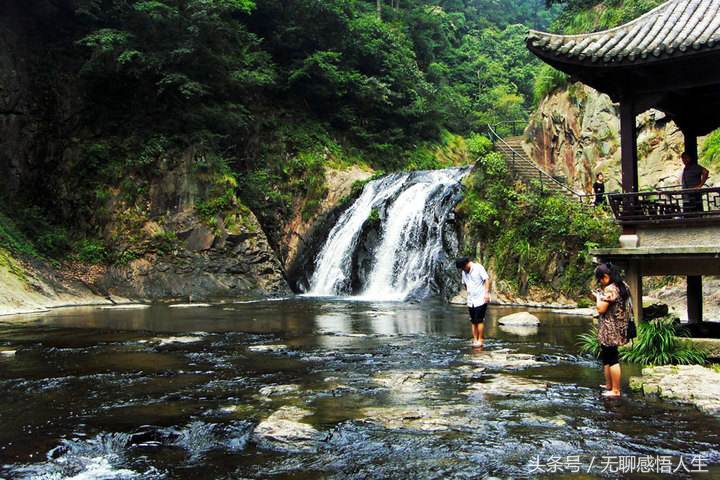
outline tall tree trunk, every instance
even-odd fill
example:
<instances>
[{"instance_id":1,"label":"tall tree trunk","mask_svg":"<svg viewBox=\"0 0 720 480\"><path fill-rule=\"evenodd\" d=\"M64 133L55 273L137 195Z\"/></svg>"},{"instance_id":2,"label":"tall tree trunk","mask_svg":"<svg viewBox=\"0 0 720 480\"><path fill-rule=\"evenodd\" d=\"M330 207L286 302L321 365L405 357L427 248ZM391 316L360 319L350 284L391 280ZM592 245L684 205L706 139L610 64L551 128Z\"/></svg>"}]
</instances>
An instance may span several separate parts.
<instances>
[{"instance_id":1,"label":"tall tree trunk","mask_svg":"<svg viewBox=\"0 0 720 480\"><path fill-rule=\"evenodd\" d=\"M376 0L376 5L378 18L381 20L382 20L382 0Z\"/></svg>"}]
</instances>

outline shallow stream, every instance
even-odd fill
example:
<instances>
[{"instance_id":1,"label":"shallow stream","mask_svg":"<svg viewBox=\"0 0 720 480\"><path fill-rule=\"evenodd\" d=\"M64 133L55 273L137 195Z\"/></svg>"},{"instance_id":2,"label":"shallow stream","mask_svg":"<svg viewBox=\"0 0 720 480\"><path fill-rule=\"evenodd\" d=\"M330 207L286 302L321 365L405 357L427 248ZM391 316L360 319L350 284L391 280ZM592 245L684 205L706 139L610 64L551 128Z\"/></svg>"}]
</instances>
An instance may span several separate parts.
<instances>
[{"instance_id":1,"label":"shallow stream","mask_svg":"<svg viewBox=\"0 0 720 480\"><path fill-rule=\"evenodd\" d=\"M438 303L380 303L296 298L187 308L160 306L130 310L70 309L19 319L0 319L0 478L143 478L505 478L623 478L623 473L602 472L602 457L652 457L689 465L691 457L702 458L709 473L625 474L624 478L720 478L720 422L687 406L649 399L629 392L620 400L602 400L598 386L602 379L598 363L577 353L576 336L590 328L590 318L535 311L543 323L535 330L497 327L496 319L515 310L491 307L485 335L490 337L482 351L470 348L466 309ZM546 468L555 457L565 463L564 473ZM582 468L572 471L567 460L579 455ZM625 365L624 380L640 370Z\"/></svg>"}]
</instances>

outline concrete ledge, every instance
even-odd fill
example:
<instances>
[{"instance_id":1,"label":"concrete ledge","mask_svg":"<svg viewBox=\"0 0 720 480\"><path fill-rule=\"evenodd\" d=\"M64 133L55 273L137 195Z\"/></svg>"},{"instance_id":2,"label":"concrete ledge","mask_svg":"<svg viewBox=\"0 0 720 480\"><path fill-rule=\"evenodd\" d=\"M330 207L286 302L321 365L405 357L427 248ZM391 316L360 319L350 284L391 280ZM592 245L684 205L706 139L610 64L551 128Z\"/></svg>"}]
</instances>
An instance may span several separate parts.
<instances>
[{"instance_id":1,"label":"concrete ledge","mask_svg":"<svg viewBox=\"0 0 720 480\"><path fill-rule=\"evenodd\" d=\"M709 368L697 365L678 365L674 366L647 367L642 369L642 376L629 378L630 388L643 394L681 402L693 404L700 410L708 415L720 416L720 373Z\"/></svg>"},{"instance_id":2,"label":"concrete ledge","mask_svg":"<svg viewBox=\"0 0 720 480\"><path fill-rule=\"evenodd\" d=\"M648 247L626 248L594 249L590 250L590 255L605 256L642 256L655 255L662 256L669 255L692 256L704 256L711 255L720 257L720 246L679 246L675 247Z\"/></svg>"},{"instance_id":3,"label":"concrete ledge","mask_svg":"<svg viewBox=\"0 0 720 480\"><path fill-rule=\"evenodd\" d=\"M691 338L686 338L695 345L708 351L709 355L712 357L720 357L720 339L712 338Z\"/></svg>"}]
</instances>

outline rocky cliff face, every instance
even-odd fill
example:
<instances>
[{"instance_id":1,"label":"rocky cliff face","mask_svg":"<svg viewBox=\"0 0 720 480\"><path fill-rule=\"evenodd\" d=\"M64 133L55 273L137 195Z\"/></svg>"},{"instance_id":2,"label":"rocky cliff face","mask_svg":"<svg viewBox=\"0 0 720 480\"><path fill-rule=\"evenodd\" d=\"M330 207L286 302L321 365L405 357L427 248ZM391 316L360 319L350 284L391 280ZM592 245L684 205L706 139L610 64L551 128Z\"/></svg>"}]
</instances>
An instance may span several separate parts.
<instances>
[{"instance_id":1,"label":"rocky cliff face","mask_svg":"<svg viewBox=\"0 0 720 480\"><path fill-rule=\"evenodd\" d=\"M98 126L82 124L82 83L77 77L78 63L50 47L57 39L78 36L63 29L76 23L62 21L62 16L74 14L65 2L31 2L9 1L0 3L0 177L0 199L7 198L24 207L38 207L58 223L69 218L77 219L79 231L102 231L107 242L133 254L111 267L92 267L96 272L85 282L64 277L67 266L56 268L41 260L16 255L0 266L0 303L8 307L4 313L67 303L98 303L107 295L146 299L227 297L232 296L289 292L281 265L253 213L238 202L234 210L209 219L198 211L198 205L208 198L211 182L207 175L199 174L193 166L198 153L192 150L170 153L148 168L148 178L138 179L120 176L119 180L143 180L142 200L129 204L118 190L109 184L110 198L106 205L75 195L91 179L82 177L78 172L93 173L79 144L101 140ZM11 219L15 211L5 204L0 206ZM69 212L80 205L84 211ZM55 62L67 70L54 69Z\"/></svg>"},{"instance_id":2,"label":"rocky cliff face","mask_svg":"<svg viewBox=\"0 0 720 480\"><path fill-rule=\"evenodd\" d=\"M76 103L77 96L70 93L62 71L58 71L50 79L41 67L48 55L44 42L47 37L59 33L51 26L39 24L37 19L44 19L43 15L36 16L34 21L31 12L44 8L34 2L27 4L14 1L0 2L0 173L4 181L0 185L0 192L11 195L22 194L24 190L37 184L40 177L47 172L47 166L62 158L63 138L68 139L68 130L74 127L75 113L82 107ZM56 12L59 18L63 12Z\"/></svg>"},{"instance_id":3,"label":"rocky cliff face","mask_svg":"<svg viewBox=\"0 0 720 480\"><path fill-rule=\"evenodd\" d=\"M254 214L240 205L218 214L209 220L201 218L196 207L207 198L210 187L208 178L192 169L197 153L191 149L183 154L179 163L171 168L161 169L149 186L149 200L143 212L131 211L136 217L128 223L128 211L122 203L116 203L115 208L118 213L105 228L106 241L128 241L127 247L146 252L126 264L110 266L100 285L112 294L145 298L189 298L197 299L243 295L263 295L289 292L282 268Z\"/></svg>"},{"instance_id":4,"label":"rocky cliff face","mask_svg":"<svg viewBox=\"0 0 720 480\"><path fill-rule=\"evenodd\" d=\"M302 212L303 198L296 201L293 218L284 226L279 257L286 270L288 280L293 289L297 291L305 291L308 287L310 279L314 270L314 257L322 247L326 239L327 235L342 213L351 203L358 191L353 192L353 184L369 179L373 175L372 171L353 166L343 170L327 168L325 172L325 180L327 188L327 193L321 201L317 210L310 219L303 219Z\"/></svg>"},{"instance_id":5,"label":"rocky cliff face","mask_svg":"<svg viewBox=\"0 0 720 480\"><path fill-rule=\"evenodd\" d=\"M620 191L621 174L620 165L620 137L619 108L608 96L582 84L577 83L555 92L542 101L533 115L525 133L527 137L526 149L532 159L548 172L566 178L576 191L590 192L596 173L603 173L606 179L606 191ZM684 149L684 138L678 127L661 112L650 110L638 116L637 123L639 129L638 142L640 189L677 185L682 165L679 157ZM700 148L703 142L699 139Z\"/></svg>"}]
</instances>

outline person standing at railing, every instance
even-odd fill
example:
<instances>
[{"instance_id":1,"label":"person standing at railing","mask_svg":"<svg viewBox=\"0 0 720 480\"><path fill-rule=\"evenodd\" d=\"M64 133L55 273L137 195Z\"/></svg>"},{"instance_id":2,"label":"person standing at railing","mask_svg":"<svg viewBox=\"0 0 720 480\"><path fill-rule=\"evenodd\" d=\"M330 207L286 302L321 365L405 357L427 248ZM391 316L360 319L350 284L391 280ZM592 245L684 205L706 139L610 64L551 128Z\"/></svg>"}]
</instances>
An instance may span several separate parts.
<instances>
[{"instance_id":1,"label":"person standing at railing","mask_svg":"<svg viewBox=\"0 0 720 480\"><path fill-rule=\"evenodd\" d=\"M709 176L708 170L700 165L699 165L696 157L687 152L683 152L681 159L684 165L681 175L681 182L683 190L690 189L698 189L704 186ZM683 195L683 208L685 212L699 212L703 211L702 197L701 193L687 193Z\"/></svg>"},{"instance_id":2,"label":"person standing at railing","mask_svg":"<svg viewBox=\"0 0 720 480\"><path fill-rule=\"evenodd\" d=\"M596 173L596 180L593 184L593 191L595 195L594 205L597 206L603 205L605 202L605 192L604 177L602 173Z\"/></svg>"}]
</instances>

